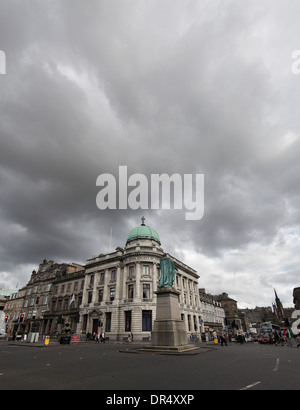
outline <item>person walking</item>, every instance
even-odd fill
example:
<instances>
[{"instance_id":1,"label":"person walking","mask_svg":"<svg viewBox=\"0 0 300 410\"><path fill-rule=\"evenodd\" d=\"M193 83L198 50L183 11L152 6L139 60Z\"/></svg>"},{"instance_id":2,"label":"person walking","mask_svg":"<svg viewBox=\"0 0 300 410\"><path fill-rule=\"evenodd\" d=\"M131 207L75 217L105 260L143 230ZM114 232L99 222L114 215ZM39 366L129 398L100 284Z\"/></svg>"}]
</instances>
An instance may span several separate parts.
<instances>
[{"instance_id":1,"label":"person walking","mask_svg":"<svg viewBox=\"0 0 300 410\"><path fill-rule=\"evenodd\" d=\"M222 333L220 336L221 344L222 347L224 343L227 347L228 345L226 339Z\"/></svg>"},{"instance_id":2,"label":"person walking","mask_svg":"<svg viewBox=\"0 0 300 410\"><path fill-rule=\"evenodd\" d=\"M279 343L280 345L280 337L278 333L276 332L278 331L275 331L274 336L274 341L276 346L278 346Z\"/></svg>"},{"instance_id":3,"label":"person walking","mask_svg":"<svg viewBox=\"0 0 300 410\"><path fill-rule=\"evenodd\" d=\"M106 333L102 332L101 337L101 343L104 343L105 345L105 334Z\"/></svg>"}]
</instances>

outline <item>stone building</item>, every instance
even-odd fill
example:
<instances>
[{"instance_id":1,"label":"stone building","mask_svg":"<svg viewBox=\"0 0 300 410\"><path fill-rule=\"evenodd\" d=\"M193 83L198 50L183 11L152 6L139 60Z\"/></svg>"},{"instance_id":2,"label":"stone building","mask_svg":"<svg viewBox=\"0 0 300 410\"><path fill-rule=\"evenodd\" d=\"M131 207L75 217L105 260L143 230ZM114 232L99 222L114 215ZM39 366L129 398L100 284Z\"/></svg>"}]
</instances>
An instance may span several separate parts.
<instances>
[{"instance_id":1,"label":"stone building","mask_svg":"<svg viewBox=\"0 0 300 410\"><path fill-rule=\"evenodd\" d=\"M79 306L81 302L80 296L76 295L75 302L78 305L73 312L71 308L77 305L71 304L72 293L75 297L73 282L79 281L84 282L84 267L77 264L68 264L64 263L60 264L45 260L39 266L38 271L34 270L27 285L11 296L5 305L5 315L9 318L6 325L9 337L15 338L16 335L22 336L30 332L45 333L50 333L54 330L59 330L64 321L70 321L74 318L73 323L75 329L76 327L76 319L78 322ZM59 294L55 291L61 286ZM82 293L83 289L77 291ZM73 296L72 304L74 301Z\"/></svg>"},{"instance_id":2,"label":"stone building","mask_svg":"<svg viewBox=\"0 0 300 410\"><path fill-rule=\"evenodd\" d=\"M204 288L199 289L199 294L201 306L202 315L201 326L202 340L211 340L213 331L215 330L220 332L225 329L225 312L221 305L220 301L216 301L213 295L206 293Z\"/></svg>"},{"instance_id":3,"label":"stone building","mask_svg":"<svg viewBox=\"0 0 300 410\"><path fill-rule=\"evenodd\" d=\"M296 310L300 310L300 287L297 287L293 289L293 302Z\"/></svg>"},{"instance_id":4,"label":"stone building","mask_svg":"<svg viewBox=\"0 0 300 410\"><path fill-rule=\"evenodd\" d=\"M235 332L243 331L242 321L240 313L237 306L237 301L229 297L227 293L223 292L222 294L214 296L215 300L216 300L221 303L221 305L224 309L225 311L226 323L229 329Z\"/></svg>"},{"instance_id":5,"label":"stone building","mask_svg":"<svg viewBox=\"0 0 300 410\"><path fill-rule=\"evenodd\" d=\"M85 268L85 282L82 303L80 307L80 321L77 327L77 331L84 331L88 334L104 330L108 339L121 341L128 337L128 333L132 332L134 340L150 340L152 326L156 316L156 294L157 286L160 276L160 260L164 255L159 236L156 231L144 224L144 218L142 218L142 224L130 231L124 248L119 247L113 252L97 256L87 260ZM196 271L170 255L168 255L174 263L176 268L176 276L173 287L181 292L179 298L181 317L184 322L188 336L193 333L200 332L199 325L201 314L198 290L198 275Z\"/></svg>"},{"instance_id":6,"label":"stone building","mask_svg":"<svg viewBox=\"0 0 300 410\"><path fill-rule=\"evenodd\" d=\"M76 331L77 325L79 321L79 308L82 302L82 297L84 288L85 274L85 270L84 266L75 263L63 265L62 269L57 272L52 284L52 295L48 310L44 314L44 329L47 334L54 334L59 333L64 326L65 323L70 323L71 330Z\"/></svg>"}]
</instances>

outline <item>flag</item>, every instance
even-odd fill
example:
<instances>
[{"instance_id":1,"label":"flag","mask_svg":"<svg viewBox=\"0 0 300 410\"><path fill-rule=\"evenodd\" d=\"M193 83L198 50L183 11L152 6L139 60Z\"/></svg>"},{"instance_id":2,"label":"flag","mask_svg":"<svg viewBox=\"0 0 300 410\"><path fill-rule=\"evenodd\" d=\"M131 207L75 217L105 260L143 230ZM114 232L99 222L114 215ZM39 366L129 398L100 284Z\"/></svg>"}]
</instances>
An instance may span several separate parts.
<instances>
[{"instance_id":1,"label":"flag","mask_svg":"<svg viewBox=\"0 0 300 410\"><path fill-rule=\"evenodd\" d=\"M70 301L70 305L73 303L71 302L75 302L75 296L73 293Z\"/></svg>"},{"instance_id":2,"label":"flag","mask_svg":"<svg viewBox=\"0 0 300 410\"><path fill-rule=\"evenodd\" d=\"M278 313L275 305L273 304L272 303L273 307L273 311L275 314L277 319L279 320Z\"/></svg>"}]
</instances>

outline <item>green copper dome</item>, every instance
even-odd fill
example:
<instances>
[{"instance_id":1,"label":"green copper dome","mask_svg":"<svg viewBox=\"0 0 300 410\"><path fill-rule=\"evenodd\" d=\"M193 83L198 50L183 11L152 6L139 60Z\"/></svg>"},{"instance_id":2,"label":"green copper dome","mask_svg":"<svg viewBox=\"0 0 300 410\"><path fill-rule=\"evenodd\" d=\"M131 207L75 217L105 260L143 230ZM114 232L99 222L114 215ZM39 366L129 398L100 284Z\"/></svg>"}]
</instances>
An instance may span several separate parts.
<instances>
[{"instance_id":1,"label":"green copper dome","mask_svg":"<svg viewBox=\"0 0 300 410\"><path fill-rule=\"evenodd\" d=\"M141 239L152 239L156 241L160 244L160 240L159 236L156 231L142 223L141 225L137 227L132 229L129 234L127 240L127 242L132 240ZM143 223L145 218L142 218Z\"/></svg>"}]
</instances>

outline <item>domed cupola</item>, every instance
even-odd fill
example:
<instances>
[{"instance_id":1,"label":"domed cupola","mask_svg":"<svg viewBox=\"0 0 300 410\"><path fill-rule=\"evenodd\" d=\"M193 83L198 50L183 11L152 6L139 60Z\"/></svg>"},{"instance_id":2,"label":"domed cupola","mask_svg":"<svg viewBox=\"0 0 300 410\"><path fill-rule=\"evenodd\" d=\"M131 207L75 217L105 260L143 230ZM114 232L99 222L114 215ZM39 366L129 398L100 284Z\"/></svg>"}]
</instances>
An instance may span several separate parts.
<instances>
[{"instance_id":1,"label":"domed cupola","mask_svg":"<svg viewBox=\"0 0 300 410\"><path fill-rule=\"evenodd\" d=\"M142 239L146 239L153 240L159 243L160 246L160 243L161 245L159 236L155 230L144 224L145 219L146 218L142 217L142 224L139 226L131 230L128 235L126 245L130 242L135 240Z\"/></svg>"}]
</instances>

